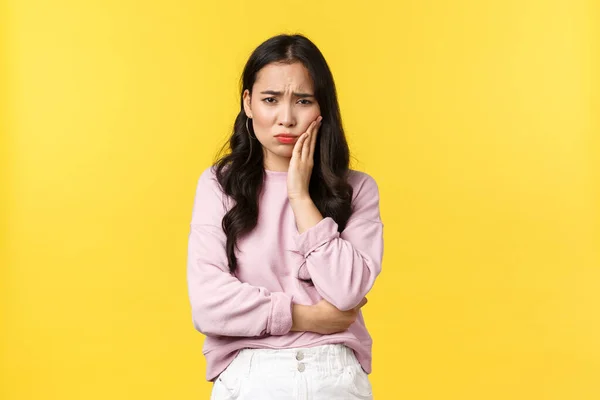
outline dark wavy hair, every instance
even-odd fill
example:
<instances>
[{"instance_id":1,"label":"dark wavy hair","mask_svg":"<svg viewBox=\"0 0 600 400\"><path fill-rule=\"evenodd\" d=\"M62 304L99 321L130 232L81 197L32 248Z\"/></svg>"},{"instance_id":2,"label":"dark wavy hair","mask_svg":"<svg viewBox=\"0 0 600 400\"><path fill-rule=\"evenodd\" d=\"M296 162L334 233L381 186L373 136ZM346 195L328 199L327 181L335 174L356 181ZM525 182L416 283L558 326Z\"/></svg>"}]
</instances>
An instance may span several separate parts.
<instances>
[{"instance_id":1,"label":"dark wavy hair","mask_svg":"<svg viewBox=\"0 0 600 400\"><path fill-rule=\"evenodd\" d=\"M351 214L352 186L348 183L349 161L350 155L342 124L334 79L324 57L316 45L303 35L298 34L292 35L280 34L265 41L254 50L244 68L240 81L241 91L240 111L235 120L232 134L221 150L215 161L217 179L223 191L234 200L235 204L222 219L222 227L227 236L226 249L230 272L235 273L237 265L237 259L235 253L238 238L254 229L258 218L258 196L261 190L265 176L262 147L258 141L253 141L246 127L248 118L244 110L243 93L247 88L252 95L252 89L260 69L272 63L291 64L297 62L301 62L308 71L313 82L315 98L319 105L323 119L316 142L314 163L309 188L311 198L323 216L333 218L339 226L339 232L343 230ZM230 152L224 152L228 144ZM248 128L252 130L252 123Z\"/></svg>"}]
</instances>

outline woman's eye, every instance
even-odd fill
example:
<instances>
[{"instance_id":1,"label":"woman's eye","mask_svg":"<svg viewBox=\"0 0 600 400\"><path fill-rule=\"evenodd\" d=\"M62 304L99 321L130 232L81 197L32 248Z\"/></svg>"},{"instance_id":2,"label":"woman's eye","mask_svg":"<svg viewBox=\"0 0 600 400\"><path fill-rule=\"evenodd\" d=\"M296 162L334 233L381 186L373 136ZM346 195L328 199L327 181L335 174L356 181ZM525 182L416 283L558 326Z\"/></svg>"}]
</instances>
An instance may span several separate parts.
<instances>
[{"instance_id":1,"label":"woman's eye","mask_svg":"<svg viewBox=\"0 0 600 400\"><path fill-rule=\"evenodd\" d=\"M271 97L263 99L263 102L270 104L273 104L276 100L275 98ZM308 105L312 104L312 102L308 100L304 99L301 99L300 101L302 105Z\"/></svg>"}]
</instances>

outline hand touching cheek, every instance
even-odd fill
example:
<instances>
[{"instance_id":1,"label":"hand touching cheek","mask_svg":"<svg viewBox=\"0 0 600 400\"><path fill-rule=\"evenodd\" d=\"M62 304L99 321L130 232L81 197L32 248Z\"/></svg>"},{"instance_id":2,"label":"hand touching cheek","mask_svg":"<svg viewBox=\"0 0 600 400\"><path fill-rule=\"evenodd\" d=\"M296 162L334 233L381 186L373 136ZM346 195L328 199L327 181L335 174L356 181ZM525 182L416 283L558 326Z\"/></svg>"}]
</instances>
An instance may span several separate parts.
<instances>
[{"instance_id":1,"label":"hand touching cheek","mask_svg":"<svg viewBox=\"0 0 600 400\"><path fill-rule=\"evenodd\" d=\"M297 141L294 147L288 170L287 185L289 200L295 200L309 198L309 185L314 163L314 151L316 143L316 137L321 124L322 118L320 115L316 120L312 122L306 132L301 135Z\"/></svg>"}]
</instances>

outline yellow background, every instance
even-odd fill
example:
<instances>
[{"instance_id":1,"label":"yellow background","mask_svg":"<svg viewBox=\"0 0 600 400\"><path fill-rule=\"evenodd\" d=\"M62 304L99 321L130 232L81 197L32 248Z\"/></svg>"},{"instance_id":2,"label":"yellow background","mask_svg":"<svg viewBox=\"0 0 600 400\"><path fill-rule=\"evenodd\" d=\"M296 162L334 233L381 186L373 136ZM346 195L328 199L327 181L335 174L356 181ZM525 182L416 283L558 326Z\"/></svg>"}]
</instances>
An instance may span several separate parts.
<instances>
[{"instance_id":1,"label":"yellow background","mask_svg":"<svg viewBox=\"0 0 600 400\"><path fill-rule=\"evenodd\" d=\"M185 271L188 230L196 181L228 134L239 108L238 79L248 55L260 42L277 33L305 33L322 49L336 78L344 123L354 155L353 167L370 173L379 183L385 232L384 270L363 311L375 341L372 380L376 399L600 399L600 62L600 6L597 1L493 0L356 2L336 1L273 2L269 1L65 1L4 0L0 5L1 183L1 399L208 399L210 389L201 352L203 336L193 329L187 294Z\"/></svg>"}]
</instances>

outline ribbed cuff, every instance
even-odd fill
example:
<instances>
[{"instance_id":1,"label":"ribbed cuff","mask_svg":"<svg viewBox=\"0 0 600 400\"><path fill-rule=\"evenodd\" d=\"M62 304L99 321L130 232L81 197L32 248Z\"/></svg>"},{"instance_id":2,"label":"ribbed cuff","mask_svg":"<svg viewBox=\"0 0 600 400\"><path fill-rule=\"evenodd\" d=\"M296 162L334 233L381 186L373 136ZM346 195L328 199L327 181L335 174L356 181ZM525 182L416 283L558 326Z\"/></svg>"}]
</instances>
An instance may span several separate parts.
<instances>
[{"instance_id":1,"label":"ribbed cuff","mask_svg":"<svg viewBox=\"0 0 600 400\"><path fill-rule=\"evenodd\" d=\"M330 217L326 217L314 226L308 229L301 234L294 237L294 241L297 251L306 257L317 248L326 243L340 236L338 230L338 224Z\"/></svg>"},{"instance_id":2,"label":"ribbed cuff","mask_svg":"<svg viewBox=\"0 0 600 400\"><path fill-rule=\"evenodd\" d=\"M292 324L292 298L284 293L280 292L271 293L271 313L267 323L267 333L274 335L285 335L291 330Z\"/></svg>"}]
</instances>

